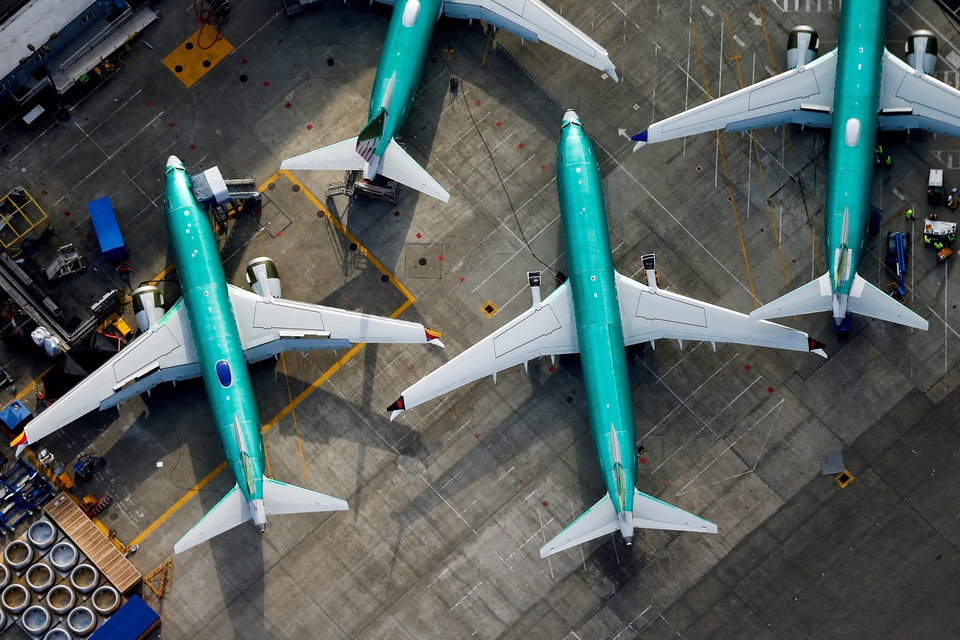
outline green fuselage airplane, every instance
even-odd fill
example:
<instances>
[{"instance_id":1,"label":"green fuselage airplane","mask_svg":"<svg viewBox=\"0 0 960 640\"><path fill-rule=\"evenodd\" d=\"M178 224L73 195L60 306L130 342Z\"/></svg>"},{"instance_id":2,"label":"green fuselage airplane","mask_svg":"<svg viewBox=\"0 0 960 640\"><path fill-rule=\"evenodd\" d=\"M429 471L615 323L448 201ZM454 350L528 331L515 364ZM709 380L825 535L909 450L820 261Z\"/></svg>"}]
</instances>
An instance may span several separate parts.
<instances>
[{"instance_id":1,"label":"green fuselage airplane","mask_svg":"<svg viewBox=\"0 0 960 640\"><path fill-rule=\"evenodd\" d=\"M247 365L290 350L303 351L342 348L362 342L431 344L442 346L438 334L415 323L283 299L277 267L269 257L254 258L246 267L247 278L253 292L228 284L206 208L199 204L184 165L173 155L167 160L164 205L170 246L183 297L164 314L160 291L152 285L141 286L131 294L141 335L24 427L24 433L13 442L20 450L93 410L115 406L162 383L201 376L226 463L237 484L173 546L178 553L250 520L263 533L270 515L347 509L346 501L266 477L262 428Z\"/></svg>"},{"instance_id":2,"label":"green fuselage airplane","mask_svg":"<svg viewBox=\"0 0 960 640\"><path fill-rule=\"evenodd\" d=\"M841 6L838 48L816 59L818 36L811 27L799 26L791 31L788 46L788 71L658 122L633 137L637 149L648 144L714 130L737 131L792 123L830 129L825 208L825 257L827 271L821 277L751 312L753 318L772 318L831 310L836 326L846 330L850 312L926 330L929 322L858 275L866 239L874 173L888 156L876 144L878 130L923 129L960 136L960 92L933 77L937 58L937 39L929 31L915 31L907 38L905 63L884 48L886 3L878 0L845 0Z\"/></svg>"},{"instance_id":3,"label":"green fuselage airplane","mask_svg":"<svg viewBox=\"0 0 960 640\"><path fill-rule=\"evenodd\" d=\"M379 174L446 202L449 198L447 191L416 162L395 140L407 117L419 84L436 22L443 13L452 17L483 20L491 26L513 32L525 40L545 42L617 79L615 68L603 48L539 0L455 0L396 0L377 70L368 110L367 123L357 137L286 160L280 165L284 169L322 170L351 170L361 172L363 180L373 180Z\"/></svg>"},{"instance_id":4,"label":"green fuselage airplane","mask_svg":"<svg viewBox=\"0 0 960 640\"><path fill-rule=\"evenodd\" d=\"M569 274L567 280L544 300L539 300L539 276L534 276L534 307L405 390L389 409L395 415L474 380L541 356L580 352L590 430L607 495L539 550L543 557L616 531L631 545L635 527L716 533L715 524L636 490L637 456L632 394L627 369L626 346L663 338L717 342L733 342L815 352L823 356L822 346L806 334L660 289L656 283L653 255L642 257L648 283L644 285L618 273L614 270L601 175L593 147L576 113L569 109L564 115L557 151L557 186Z\"/></svg>"}]
</instances>

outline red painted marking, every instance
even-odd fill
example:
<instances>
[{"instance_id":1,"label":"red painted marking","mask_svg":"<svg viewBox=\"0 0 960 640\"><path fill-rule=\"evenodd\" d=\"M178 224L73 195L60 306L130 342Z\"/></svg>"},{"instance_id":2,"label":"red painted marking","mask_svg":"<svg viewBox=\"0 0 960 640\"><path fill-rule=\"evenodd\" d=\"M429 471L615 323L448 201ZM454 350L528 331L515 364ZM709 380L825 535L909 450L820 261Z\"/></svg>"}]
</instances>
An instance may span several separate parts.
<instances>
[{"instance_id":1,"label":"red painted marking","mask_svg":"<svg viewBox=\"0 0 960 640\"><path fill-rule=\"evenodd\" d=\"M647 460L645 457L643 457L639 460L641 464L646 464Z\"/></svg>"},{"instance_id":2,"label":"red painted marking","mask_svg":"<svg viewBox=\"0 0 960 640\"><path fill-rule=\"evenodd\" d=\"M45 196L47 195L47 191L45 190L41 190L41 196Z\"/></svg>"},{"instance_id":3,"label":"red painted marking","mask_svg":"<svg viewBox=\"0 0 960 640\"><path fill-rule=\"evenodd\" d=\"M551 365L548 369L549 372L553 373L555 370L555 366Z\"/></svg>"},{"instance_id":4,"label":"red painted marking","mask_svg":"<svg viewBox=\"0 0 960 640\"><path fill-rule=\"evenodd\" d=\"M775 389L772 386L767 388L768 393L773 393Z\"/></svg>"},{"instance_id":5,"label":"red painted marking","mask_svg":"<svg viewBox=\"0 0 960 640\"><path fill-rule=\"evenodd\" d=\"M481 103L479 100L476 100L474 103L475 106L479 107Z\"/></svg>"},{"instance_id":6,"label":"red painted marking","mask_svg":"<svg viewBox=\"0 0 960 640\"><path fill-rule=\"evenodd\" d=\"M415 369L415 365L413 364L409 364L408 366L408 370L411 371L412 371Z\"/></svg>"},{"instance_id":7,"label":"red painted marking","mask_svg":"<svg viewBox=\"0 0 960 640\"><path fill-rule=\"evenodd\" d=\"M669 486L670 482L669 480L663 480L662 483L663 486Z\"/></svg>"},{"instance_id":8,"label":"red painted marking","mask_svg":"<svg viewBox=\"0 0 960 640\"><path fill-rule=\"evenodd\" d=\"M149 100L145 102L145 106L148 107L148 108L153 106L153 102Z\"/></svg>"},{"instance_id":9,"label":"red painted marking","mask_svg":"<svg viewBox=\"0 0 960 640\"><path fill-rule=\"evenodd\" d=\"M282 237L283 233L282 231L281 231L277 233L277 237Z\"/></svg>"},{"instance_id":10,"label":"red painted marking","mask_svg":"<svg viewBox=\"0 0 960 640\"><path fill-rule=\"evenodd\" d=\"M743 368L744 368L745 371L750 371L752 367L750 364L745 364Z\"/></svg>"},{"instance_id":11,"label":"red painted marking","mask_svg":"<svg viewBox=\"0 0 960 640\"><path fill-rule=\"evenodd\" d=\"M441 602L444 602L445 600L445 599L443 595L437 595L437 599Z\"/></svg>"},{"instance_id":12,"label":"red painted marking","mask_svg":"<svg viewBox=\"0 0 960 640\"><path fill-rule=\"evenodd\" d=\"M438 258L439 261L443 261L444 257L443 255L439 255Z\"/></svg>"},{"instance_id":13,"label":"red painted marking","mask_svg":"<svg viewBox=\"0 0 960 640\"><path fill-rule=\"evenodd\" d=\"M465 280L465 277L460 277L459 279L462 284Z\"/></svg>"},{"instance_id":14,"label":"red painted marking","mask_svg":"<svg viewBox=\"0 0 960 640\"><path fill-rule=\"evenodd\" d=\"M504 125L503 124L501 121L499 121L495 123L498 128L500 128Z\"/></svg>"},{"instance_id":15,"label":"red painted marking","mask_svg":"<svg viewBox=\"0 0 960 640\"><path fill-rule=\"evenodd\" d=\"M72 214L72 212L68 210L63 212L64 217L70 217Z\"/></svg>"},{"instance_id":16,"label":"red painted marking","mask_svg":"<svg viewBox=\"0 0 960 640\"><path fill-rule=\"evenodd\" d=\"M522 485L524 484L524 481L521 479L520 478L517 482L517 484Z\"/></svg>"},{"instance_id":17,"label":"red painted marking","mask_svg":"<svg viewBox=\"0 0 960 640\"><path fill-rule=\"evenodd\" d=\"M292 107L292 103L288 102L284 105L286 109L290 109Z\"/></svg>"},{"instance_id":18,"label":"red painted marking","mask_svg":"<svg viewBox=\"0 0 960 640\"><path fill-rule=\"evenodd\" d=\"M197 145L195 144L191 144L190 146L191 150L195 150L197 149Z\"/></svg>"},{"instance_id":19,"label":"red painted marking","mask_svg":"<svg viewBox=\"0 0 960 640\"><path fill-rule=\"evenodd\" d=\"M541 171L545 171L546 170L546 166L547 165L543 164L539 166Z\"/></svg>"},{"instance_id":20,"label":"red painted marking","mask_svg":"<svg viewBox=\"0 0 960 640\"><path fill-rule=\"evenodd\" d=\"M523 149L525 148L525 144L523 143L519 143L517 146L517 148L522 150Z\"/></svg>"},{"instance_id":21,"label":"red painted marking","mask_svg":"<svg viewBox=\"0 0 960 640\"><path fill-rule=\"evenodd\" d=\"M93 233L87 233L86 236L86 240L91 240L93 237Z\"/></svg>"},{"instance_id":22,"label":"red painted marking","mask_svg":"<svg viewBox=\"0 0 960 640\"><path fill-rule=\"evenodd\" d=\"M170 128L174 128L176 125L176 123L171 121L171 122L168 123L168 127Z\"/></svg>"},{"instance_id":23,"label":"red painted marking","mask_svg":"<svg viewBox=\"0 0 960 640\"><path fill-rule=\"evenodd\" d=\"M542 502L542 506L547 507L549 506L549 502L545 500L543 501Z\"/></svg>"},{"instance_id":24,"label":"red painted marking","mask_svg":"<svg viewBox=\"0 0 960 640\"><path fill-rule=\"evenodd\" d=\"M312 124L308 124L306 127L307 130L310 131L314 128Z\"/></svg>"},{"instance_id":25,"label":"red painted marking","mask_svg":"<svg viewBox=\"0 0 960 640\"><path fill-rule=\"evenodd\" d=\"M265 87L269 87L270 85L269 81L263 81L263 86Z\"/></svg>"},{"instance_id":26,"label":"red painted marking","mask_svg":"<svg viewBox=\"0 0 960 640\"><path fill-rule=\"evenodd\" d=\"M248 60L246 58L242 58L240 63L243 65L244 65L248 64Z\"/></svg>"},{"instance_id":27,"label":"red painted marking","mask_svg":"<svg viewBox=\"0 0 960 640\"><path fill-rule=\"evenodd\" d=\"M399 210L397 210L393 212L394 217L395 217L399 218L400 216L401 215Z\"/></svg>"},{"instance_id":28,"label":"red painted marking","mask_svg":"<svg viewBox=\"0 0 960 640\"><path fill-rule=\"evenodd\" d=\"M422 239L422 233L418 232L416 235L417 240L418 239Z\"/></svg>"}]
</instances>

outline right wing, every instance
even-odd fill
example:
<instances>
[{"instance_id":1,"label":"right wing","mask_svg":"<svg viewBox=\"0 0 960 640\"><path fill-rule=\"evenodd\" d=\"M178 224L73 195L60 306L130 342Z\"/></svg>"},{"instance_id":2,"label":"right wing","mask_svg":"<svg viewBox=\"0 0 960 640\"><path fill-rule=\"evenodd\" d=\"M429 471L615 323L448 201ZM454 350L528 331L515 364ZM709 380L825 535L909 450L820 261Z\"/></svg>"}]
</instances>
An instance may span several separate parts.
<instances>
[{"instance_id":1,"label":"right wing","mask_svg":"<svg viewBox=\"0 0 960 640\"><path fill-rule=\"evenodd\" d=\"M163 382L174 381L200 376L200 370L185 308L182 299L173 306L153 328L142 334L129 345L84 379L26 425L23 434L12 443L21 447L39 440L95 409L106 409L146 391Z\"/></svg>"},{"instance_id":2,"label":"right wing","mask_svg":"<svg viewBox=\"0 0 960 640\"><path fill-rule=\"evenodd\" d=\"M494 27L506 30L525 40L535 42L542 41L579 60L609 74L614 80L618 80L614 64L610 61L607 51L596 42L549 7L540 0L445 0L442 5L444 14L456 18L483 20Z\"/></svg>"},{"instance_id":3,"label":"right wing","mask_svg":"<svg viewBox=\"0 0 960 640\"><path fill-rule=\"evenodd\" d=\"M423 403L478 379L492 375L507 368L530 361L544 355L559 355L579 352L570 282L560 286L537 306L530 309L403 391L401 396L389 409L392 419L400 412Z\"/></svg>"},{"instance_id":4,"label":"right wing","mask_svg":"<svg viewBox=\"0 0 960 640\"><path fill-rule=\"evenodd\" d=\"M919 128L960 138L960 91L930 76L915 69L884 49L882 64L882 78L878 126L885 130L899 130Z\"/></svg>"},{"instance_id":5,"label":"right wing","mask_svg":"<svg viewBox=\"0 0 960 640\"><path fill-rule=\"evenodd\" d=\"M825 128L831 126L836 69L837 51L833 50L801 68L795 68L768 79L713 100L694 108L650 125L646 130L631 137L636 142L635 151L645 144L665 141L714 130L735 131L777 126L789 123Z\"/></svg>"},{"instance_id":6,"label":"right wing","mask_svg":"<svg viewBox=\"0 0 960 640\"><path fill-rule=\"evenodd\" d=\"M361 343L400 344L431 344L442 347L439 333L426 329L423 324L274 297L265 298L255 293L229 284L228 290L238 326L246 360L251 364L287 351L308 351L345 348Z\"/></svg>"},{"instance_id":7,"label":"right wing","mask_svg":"<svg viewBox=\"0 0 960 640\"><path fill-rule=\"evenodd\" d=\"M655 289L617 273L617 284L625 344L628 346L661 338L684 340L698 340L712 343L726 342L800 351L810 351L826 357L822 344L811 338L804 332L763 320L752 319L745 314L660 289Z\"/></svg>"}]
</instances>

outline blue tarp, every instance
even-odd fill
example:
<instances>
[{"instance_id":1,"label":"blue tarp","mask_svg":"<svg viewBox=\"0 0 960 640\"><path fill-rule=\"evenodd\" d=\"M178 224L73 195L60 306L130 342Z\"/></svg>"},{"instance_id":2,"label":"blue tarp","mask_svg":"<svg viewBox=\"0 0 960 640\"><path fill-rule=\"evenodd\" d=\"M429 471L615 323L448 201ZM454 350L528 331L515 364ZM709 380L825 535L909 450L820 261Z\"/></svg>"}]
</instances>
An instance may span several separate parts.
<instances>
[{"instance_id":1,"label":"blue tarp","mask_svg":"<svg viewBox=\"0 0 960 640\"><path fill-rule=\"evenodd\" d=\"M88 207L101 250L106 260L117 261L125 259L128 253L122 237L109 196L88 202Z\"/></svg>"},{"instance_id":2,"label":"blue tarp","mask_svg":"<svg viewBox=\"0 0 960 640\"><path fill-rule=\"evenodd\" d=\"M15 430L21 424L31 417L31 411L19 401L14 401L0 411L0 421L10 429Z\"/></svg>"},{"instance_id":3,"label":"blue tarp","mask_svg":"<svg viewBox=\"0 0 960 640\"><path fill-rule=\"evenodd\" d=\"M159 621L159 615L138 596L134 595L121 607L98 629L90 636L90 640L139 640L152 630Z\"/></svg>"}]
</instances>

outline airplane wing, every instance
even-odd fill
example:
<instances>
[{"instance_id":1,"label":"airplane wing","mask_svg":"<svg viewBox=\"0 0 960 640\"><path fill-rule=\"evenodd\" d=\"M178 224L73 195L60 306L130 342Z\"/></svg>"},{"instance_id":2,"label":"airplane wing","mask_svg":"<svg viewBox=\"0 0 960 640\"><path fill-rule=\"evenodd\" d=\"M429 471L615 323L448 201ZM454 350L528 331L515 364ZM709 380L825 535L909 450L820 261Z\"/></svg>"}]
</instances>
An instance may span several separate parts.
<instances>
[{"instance_id":1,"label":"airplane wing","mask_svg":"<svg viewBox=\"0 0 960 640\"><path fill-rule=\"evenodd\" d=\"M540 0L444 0L443 11L448 17L483 20L496 28L503 29L532 42L542 41L579 60L609 74L614 80L618 81L615 66L610 60L607 51L592 39L550 8Z\"/></svg>"},{"instance_id":2,"label":"airplane wing","mask_svg":"<svg viewBox=\"0 0 960 640\"><path fill-rule=\"evenodd\" d=\"M570 283L564 283L538 305L530 309L403 391L401 397L388 408L394 418L399 413L488 375L496 376L497 372L545 355L559 355L579 352Z\"/></svg>"},{"instance_id":3,"label":"airplane wing","mask_svg":"<svg viewBox=\"0 0 960 640\"><path fill-rule=\"evenodd\" d=\"M138 337L129 345L84 379L25 426L24 433L12 443L21 447L39 440L95 409L107 409L148 390L161 383L199 377L200 370L185 308L181 300L169 310L155 326Z\"/></svg>"},{"instance_id":4,"label":"airplane wing","mask_svg":"<svg viewBox=\"0 0 960 640\"><path fill-rule=\"evenodd\" d=\"M800 351L811 351L825 357L824 345L810 338L806 333L763 320L753 320L747 315L660 289L655 289L617 273L617 284L625 342L627 346L660 338L682 340L698 340L712 343L728 342Z\"/></svg>"},{"instance_id":5,"label":"airplane wing","mask_svg":"<svg viewBox=\"0 0 960 640\"><path fill-rule=\"evenodd\" d=\"M251 363L275 356L284 351L307 351L348 347L358 343L428 343L443 347L439 333L426 329L422 324L277 298L264 298L257 294L229 284L229 292L247 361Z\"/></svg>"},{"instance_id":6,"label":"airplane wing","mask_svg":"<svg viewBox=\"0 0 960 640\"><path fill-rule=\"evenodd\" d=\"M885 49L882 64L882 77L878 124L879 128L887 130L906 130L919 128L960 138L960 91L924 73L918 71Z\"/></svg>"},{"instance_id":7,"label":"airplane wing","mask_svg":"<svg viewBox=\"0 0 960 640\"><path fill-rule=\"evenodd\" d=\"M646 130L631 137L637 142L634 151L645 144L664 141L715 130L736 131L777 126L789 123L825 128L831 126L836 69L837 51L833 50L803 67L798 67L721 97L689 110L650 125Z\"/></svg>"}]
</instances>

